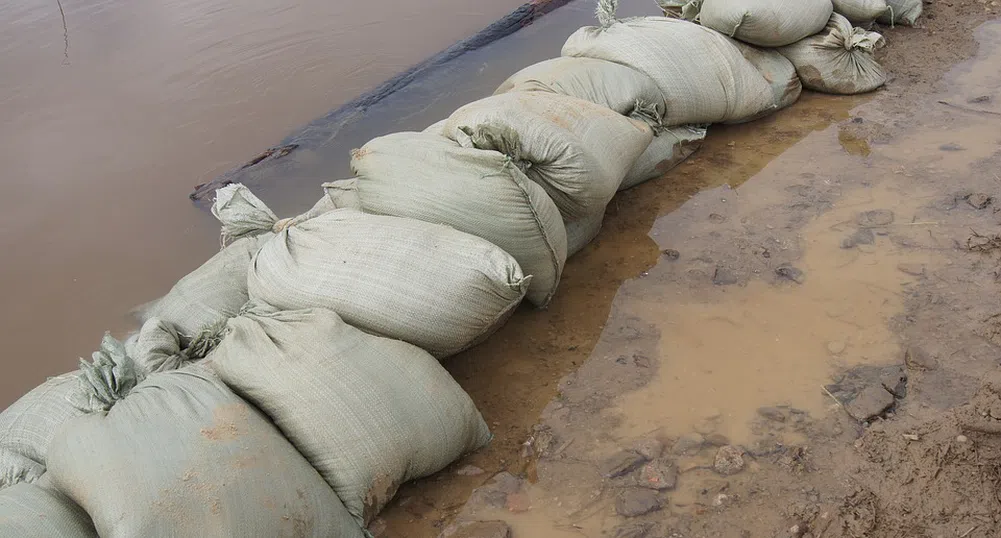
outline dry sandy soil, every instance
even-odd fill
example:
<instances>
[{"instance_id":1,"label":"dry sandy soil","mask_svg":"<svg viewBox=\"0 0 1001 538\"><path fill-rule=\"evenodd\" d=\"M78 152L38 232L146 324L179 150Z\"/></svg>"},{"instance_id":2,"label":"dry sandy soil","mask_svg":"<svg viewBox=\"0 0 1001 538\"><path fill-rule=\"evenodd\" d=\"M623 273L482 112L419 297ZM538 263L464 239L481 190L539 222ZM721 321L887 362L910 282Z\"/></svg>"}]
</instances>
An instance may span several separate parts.
<instances>
[{"instance_id":1,"label":"dry sandy soil","mask_svg":"<svg viewBox=\"0 0 1001 538\"><path fill-rule=\"evenodd\" d=\"M1001 26L997 2L955 0L928 4L917 28L883 28L888 44L878 55L892 76L886 87L869 96L840 97L806 93L794 107L748 125L713 127L701 151L666 176L620 194L608 209L603 232L591 246L568 262L559 294L547 311L523 309L487 343L447 362L447 367L472 396L497 435L492 444L436 476L406 486L370 529L379 537L725 537L1001 537L1001 236Z\"/></svg>"}]
</instances>

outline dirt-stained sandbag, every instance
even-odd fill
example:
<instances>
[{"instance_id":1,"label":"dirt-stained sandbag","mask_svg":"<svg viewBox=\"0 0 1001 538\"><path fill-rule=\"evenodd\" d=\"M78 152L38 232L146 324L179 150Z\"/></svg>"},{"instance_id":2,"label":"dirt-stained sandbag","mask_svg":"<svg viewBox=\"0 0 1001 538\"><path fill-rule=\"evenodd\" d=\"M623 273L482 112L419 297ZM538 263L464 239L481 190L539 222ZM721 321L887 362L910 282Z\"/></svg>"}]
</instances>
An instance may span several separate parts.
<instances>
[{"instance_id":1,"label":"dirt-stained sandbag","mask_svg":"<svg viewBox=\"0 0 1001 538\"><path fill-rule=\"evenodd\" d=\"M525 68L511 76L496 89L495 95L515 91L540 91L570 96L601 105L628 116L636 109L637 103L664 107L664 97L654 80L642 73L627 66L599 59L585 58L561 57L540 62Z\"/></svg>"},{"instance_id":2,"label":"dirt-stained sandbag","mask_svg":"<svg viewBox=\"0 0 1001 538\"><path fill-rule=\"evenodd\" d=\"M886 72L873 56L873 50L883 45L885 41L880 34L853 27L846 18L835 13L824 32L778 50L792 62L805 88L833 94L855 94L871 91L886 83Z\"/></svg>"},{"instance_id":3,"label":"dirt-stained sandbag","mask_svg":"<svg viewBox=\"0 0 1001 538\"><path fill-rule=\"evenodd\" d=\"M878 22L885 24L899 24L909 26L913 26L922 13L923 8L923 4L922 0L886 0L888 10L878 17Z\"/></svg>"},{"instance_id":4,"label":"dirt-stained sandbag","mask_svg":"<svg viewBox=\"0 0 1001 538\"><path fill-rule=\"evenodd\" d=\"M743 56L753 65L769 84L773 91L773 97L774 109L762 113L759 117L787 107L795 103L801 95L803 86L793 63L776 50L756 47L739 42L735 42ZM756 116L747 120L759 119Z\"/></svg>"},{"instance_id":5,"label":"dirt-stained sandbag","mask_svg":"<svg viewBox=\"0 0 1001 538\"><path fill-rule=\"evenodd\" d=\"M833 0L834 11L848 19L853 24L867 24L888 13L888 6L886 0Z\"/></svg>"},{"instance_id":6,"label":"dirt-stained sandbag","mask_svg":"<svg viewBox=\"0 0 1001 538\"><path fill-rule=\"evenodd\" d=\"M93 398L103 401L105 410L72 419L60 431L49 448L49 471L54 485L88 512L101 538L216 537L253 536L296 537L360 537L364 534L327 483L261 413L238 397L202 365L192 365L180 370L153 374L130 391L116 384L116 375L102 363L93 365L100 373L94 377Z\"/></svg>"},{"instance_id":7,"label":"dirt-stained sandbag","mask_svg":"<svg viewBox=\"0 0 1001 538\"><path fill-rule=\"evenodd\" d=\"M765 47L778 47L790 44L821 31L824 27L833 11L832 0L717 0L703 0L699 12L699 20L702 25L744 42Z\"/></svg>"},{"instance_id":8,"label":"dirt-stained sandbag","mask_svg":"<svg viewBox=\"0 0 1001 538\"><path fill-rule=\"evenodd\" d=\"M628 189L650 179L660 177L679 164L700 148L706 135L705 126L677 126L664 129L657 134L646 151L635 161L633 166L620 185L619 190Z\"/></svg>"},{"instance_id":9,"label":"dirt-stained sandbag","mask_svg":"<svg viewBox=\"0 0 1001 538\"><path fill-rule=\"evenodd\" d=\"M0 414L0 489L21 482L35 482L46 470L48 447L59 429L65 422L89 411L86 384L82 384L81 377L86 378L88 372L79 370L51 378L20 398ZM120 383L124 386L135 385L142 376L142 372L131 368L134 363L126 358L125 350L121 343L109 335L105 335L98 351L93 354L93 360L115 365Z\"/></svg>"},{"instance_id":10,"label":"dirt-stained sandbag","mask_svg":"<svg viewBox=\"0 0 1001 538\"><path fill-rule=\"evenodd\" d=\"M513 257L488 241L445 226L406 218L372 215L348 208L336 209L311 219L285 219L286 226L261 247L247 275L249 296L281 309L331 308L350 324L368 332L412 343L442 358L477 344L500 326L524 297L531 281ZM250 230L253 222L261 222L262 229L276 229L259 214L266 206L242 185L234 184L218 190L216 204L225 204L231 209L220 218L224 230Z\"/></svg>"},{"instance_id":11,"label":"dirt-stained sandbag","mask_svg":"<svg viewBox=\"0 0 1001 538\"><path fill-rule=\"evenodd\" d=\"M192 337L207 326L224 320L237 314L241 306L247 302L246 274L250 261L260 246L270 238L272 234L262 234L257 236L240 239L227 246L199 267L179 280L164 297L137 308L137 316L142 324L155 317L171 324L185 337Z\"/></svg>"},{"instance_id":12,"label":"dirt-stained sandbag","mask_svg":"<svg viewBox=\"0 0 1001 538\"><path fill-rule=\"evenodd\" d=\"M566 233L559 210L540 185L528 179L509 157L497 152L463 147L453 140L432 134L405 132L374 138L352 154L351 166L358 178L324 184L325 190L331 194L354 189L361 209L368 213L411 218L431 223L448 225L458 230L487 240L513 256L525 273L533 276L526 298L537 306L544 307L555 293L567 254Z\"/></svg>"},{"instance_id":13,"label":"dirt-stained sandbag","mask_svg":"<svg viewBox=\"0 0 1001 538\"><path fill-rule=\"evenodd\" d=\"M605 60L628 66L645 74L655 81L666 101L664 125L699 124L740 121L774 108L773 92L768 83L751 63L746 60L732 40L712 30L687 21L664 17L643 17L619 21L614 18L614 10L605 5L599 8L599 26L585 27L573 33L563 46L562 55L568 57L583 57Z\"/></svg>"},{"instance_id":14,"label":"dirt-stained sandbag","mask_svg":"<svg viewBox=\"0 0 1001 538\"><path fill-rule=\"evenodd\" d=\"M99 538L90 518L84 510L63 494L51 487L47 476L43 476L37 483L21 483L0 491L0 536L11 538Z\"/></svg>"},{"instance_id":15,"label":"dirt-stained sandbag","mask_svg":"<svg viewBox=\"0 0 1001 538\"><path fill-rule=\"evenodd\" d=\"M206 360L226 384L270 417L286 437L326 480L358 522L368 523L393 496L402 483L437 472L466 453L481 447L490 440L490 432L470 398L433 356L411 344L370 335L343 322L334 312L324 309L277 311L258 305L229 320L225 337Z\"/></svg>"},{"instance_id":16,"label":"dirt-stained sandbag","mask_svg":"<svg viewBox=\"0 0 1001 538\"><path fill-rule=\"evenodd\" d=\"M604 213L603 212L566 223L568 238L569 255L576 254L589 244L599 233L601 229L603 221Z\"/></svg>"},{"instance_id":17,"label":"dirt-stained sandbag","mask_svg":"<svg viewBox=\"0 0 1001 538\"><path fill-rule=\"evenodd\" d=\"M492 96L463 106L451 115L445 129L446 136L467 147L497 151L510 157L528 178L540 184L552 199L565 219L572 219L602 211L639 155L648 147L653 137L653 130L645 122L628 118L604 106L572 97L545 92L511 92Z\"/></svg>"}]
</instances>

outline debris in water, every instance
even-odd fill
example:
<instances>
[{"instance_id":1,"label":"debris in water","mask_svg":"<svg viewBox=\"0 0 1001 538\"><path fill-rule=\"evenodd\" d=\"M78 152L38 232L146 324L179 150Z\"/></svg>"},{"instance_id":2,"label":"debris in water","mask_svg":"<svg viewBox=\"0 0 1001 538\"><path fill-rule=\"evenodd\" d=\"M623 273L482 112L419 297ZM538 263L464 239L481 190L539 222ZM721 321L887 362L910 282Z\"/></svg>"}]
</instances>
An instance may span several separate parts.
<instances>
[{"instance_id":1,"label":"debris in water","mask_svg":"<svg viewBox=\"0 0 1001 538\"><path fill-rule=\"evenodd\" d=\"M863 228L855 232L842 240L841 248L846 249L850 249L855 247L858 245L870 245L875 243L875 236L872 230L867 228Z\"/></svg>"},{"instance_id":2,"label":"debris in water","mask_svg":"<svg viewBox=\"0 0 1001 538\"><path fill-rule=\"evenodd\" d=\"M856 217L856 223L861 227L866 228L886 226L894 222L895 216L893 211L885 209L878 209L859 213Z\"/></svg>"},{"instance_id":3,"label":"debris in water","mask_svg":"<svg viewBox=\"0 0 1001 538\"><path fill-rule=\"evenodd\" d=\"M730 285L738 283L740 279L738 275L733 271L722 266L717 266L713 275L713 282L715 285L722 286Z\"/></svg>"},{"instance_id":4,"label":"debris in water","mask_svg":"<svg viewBox=\"0 0 1001 538\"><path fill-rule=\"evenodd\" d=\"M982 235L975 231L972 231L972 235L967 242L967 249L974 252L989 253L999 249L1001 249L1001 235L995 234L987 236Z\"/></svg>"},{"instance_id":5,"label":"debris in water","mask_svg":"<svg viewBox=\"0 0 1001 538\"><path fill-rule=\"evenodd\" d=\"M732 475L741 471L744 466L743 451L732 445L728 445L719 448L715 457L713 467L716 472L722 475Z\"/></svg>"},{"instance_id":6,"label":"debris in water","mask_svg":"<svg viewBox=\"0 0 1001 538\"><path fill-rule=\"evenodd\" d=\"M963 146L953 143L949 143L938 146L941 151L962 151L966 149Z\"/></svg>"},{"instance_id":7,"label":"debris in water","mask_svg":"<svg viewBox=\"0 0 1001 538\"><path fill-rule=\"evenodd\" d=\"M662 509L662 504L656 491L643 488L629 488L622 491L616 500L616 512L620 515L626 517L635 517L644 515Z\"/></svg>"},{"instance_id":8,"label":"debris in water","mask_svg":"<svg viewBox=\"0 0 1001 538\"><path fill-rule=\"evenodd\" d=\"M667 259L671 261L677 261L680 257L680 252L674 249L666 249L661 252Z\"/></svg>"},{"instance_id":9,"label":"debris in water","mask_svg":"<svg viewBox=\"0 0 1001 538\"><path fill-rule=\"evenodd\" d=\"M804 280L804 275L803 271L795 267L787 265L776 268L775 273L780 277L797 283L802 284Z\"/></svg>"},{"instance_id":10,"label":"debris in water","mask_svg":"<svg viewBox=\"0 0 1001 538\"><path fill-rule=\"evenodd\" d=\"M908 368L916 370L935 370L938 366L938 361L929 353L920 347L910 346L905 352L905 363Z\"/></svg>"},{"instance_id":11,"label":"debris in water","mask_svg":"<svg viewBox=\"0 0 1001 538\"><path fill-rule=\"evenodd\" d=\"M975 209L980 210L984 209L993 202L993 198L983 193L974 193L966 196L965 199L969 205Z\"/></svg>"}]
</instances>

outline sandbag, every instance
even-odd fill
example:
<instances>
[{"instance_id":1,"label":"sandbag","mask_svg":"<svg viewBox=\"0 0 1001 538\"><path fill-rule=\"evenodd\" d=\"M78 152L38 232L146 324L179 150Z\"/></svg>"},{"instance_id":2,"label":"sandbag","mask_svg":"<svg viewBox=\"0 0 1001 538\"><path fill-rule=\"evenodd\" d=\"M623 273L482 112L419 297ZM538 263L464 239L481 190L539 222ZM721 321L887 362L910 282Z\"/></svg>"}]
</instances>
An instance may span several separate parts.
<instances>
[{"instance_id":1,"label":"sandbag","mask_svg":"<svg viewBox=\"0 0 1001 538\"><path fill-rule=\"evenodd\" d=\"M627 116L636 110L638 103L664 108L664 97L657 85L650 77L627 66L599 59L562 57L540 62L525 68L511 76L496 89L495 95L515 91L541 91L573 97L604 106L614 111Z\"/></svg>"},{"instance_id":2,"label":"sandbag","mask_svg":"<svg viewBox=\"0 0 1001 538\"><path fill-rule=\"evenodd\" d=\"M85 383L88 373L80 370L51 378L23 396L0 414L0 489L21 482L34 482L45 472L47 461L47 450L54 436L64 423L91 410ZM127 356L121 343L106 334L103 339L99 350L93 354L93 360L108 364L117 369L119 382L124 386L135 385L142 376L142 372L131 367L135 364Z\"/></svg>"},{"instance_id":3,"label":"sandbag","mask_svg":"<svg viewBox=\"0 0 1001 538\"><path fill-rule=\"evenodd\" d=\"M822 30L833 12L833 6L830 0L704 0L699 11L699 20L702 25L744 42L765 47L777 47L791 44Z\"/></svg>"},{"instance_id":4,"label":"sandbag","mask_svg":"<svg viewBox=\"0 0 1001 538\"><path fill-rule=\"evenodd\" d=\"M228 322L226 335L207 361L226 384L270 417L285 436L327 481L360 524L367 524L388 502L402 483L438 472L464 454L484 446L492 436L471 399L434 357L411 344L370 335L343 322L334 312L324 309L277 311L257 306Z\"/></svg>"},{"instance_id":5,"label":"sandbag","mask_svg":"<svg viewBox=\"0 0 1001 538\"><path fill-rule=\"evenodd\" d=\"M66 496L44 483L48 481L46 476L36 484L21 483L0 492L0 536L12 538L99 538L87 513Z\"/></svg>"},{"instance_id":6,"label":"sandbag","mask_svg":"<svg viewBox=\"0 0 1001 538\"><path fill-rule=\"evenodd\" d=\"M103 373L93 379L93 396L104 401L106 409L70 420L52 442L49 452L49 472L56 487L88 512L101 538L213 537L254 536L296 537L360 537L364 534L332 490L302 456L261 413L235 395L203 365L192 365L180 370L153 374L130 391L117 386L115 373L96 363L93 368Z\"/></svg>"},{"instance_id":7,"label":"sandbag","mask_svg":"<svg viewBox=\"0 0 1001 538\"><path fill-rule=\"evenodd\" d=\"M492 96L463 106L450 116L445 129L445 135L466 147L498 151L510 157L528 178L540 184L556 205L565 219L572 219L602 211L637 158L649 145L653 136L652 128L642 121L630 119L603 106L572 97L544 92L512 92Z\"/></svg>"},{"instance_id":8,"label":"sandbag","mask_svg":"<svg viewBox=\"0 0 1001 538\"><path fill-rule=\"evenodd\" d=\"M853 24L867 24L872 22L881 16L888 13L888 6L886 0L833 0L834 12L840 14L849 20Z\"/></svg>"},{"instance_id":9,"label":"sandbag","mask_svg":"<svg viewBox=\"0 0 1001 538\"><path fill-rule=\"evenodd\" d=\"M237 315L241 306L247 302L246 274L251 259L260 246L270 238L272 234L261 234L255 237L237 240L223 249L198 268L179 280L165 296L137 309L137 316L142 324L155 317L171 324L185 337L192 337L206 327Z\"/></svg>"},{"instance_id":10,"label":"sandbag","mask_svg":"<svg viewBox=\"0 0 1001 538\"><path fill-rule=\"evenodd\" d=\"M774 107L773 90L755 67L743 57L732 40L712 30L684 20L662 17L649 17L615 20L613 12L599 10L601 26L581 28L569 37L562 49L562 56L602 59L628 66L645 74L656 82L666 101L664 125L701 124L737 121L758 115Z\"/></svg>"},{"instance_id":11,"label":"sandbag","mask_svg":"<svg viewBox=\"0 0 1001 538\"><path fill-rule=\"evenodd\" d=\"M452 140L436 135L406 132L375 138L352 153L351 167L357 179L325 184L325 191L334 192L354 189L364 212L410 218L432 223L440 223L491 242L513 256L525 274L533 275L526 298L537 306L546 306L555 292L567 255L566 233L559 210L541 186L531 181L504 155L498 152L462 147Z\"/></svg>"},{"instance_id":12,"label":"sandbag","mask_svg":"<svg viewBox=\"0 0 1001 538\"><path fill-rule=\"evenodd\" d=\"M314 218L291 223L263 246L253 260L248 275L249 296L281 309L331 308L350 324L371 333L409 342L441 358L478 344L502 324L524 297L533 277L524 275L516 260L500 248L480 238L444 226L411 219L367 214L347 208L333 210ZM255 200L249 206L264 205L242 185L234 184L217 191L217 203L238 203L234 200ZM224 230L247 229L256 218L234 221L225 216L221 220ZM250 206L230 215L253 212ZM262 227L269 230L275 226L265 223Z\"/></svg>"},{"instance_id":13,"label":"sandbag","mask_svg":"<svg viewBox=\"0 0 1001 538\"><path fill-rule=\"evenodd\" d=\"M648 180L660 177L679 164L701 147L706 134L705 126L691 126L679 126L668 128L659 132L645 152L636 160L632 168L620 185L619 190L625 190ZM570 233L568 228L568 237Z\"/></svg>"},{"instance_id":14,"label":"sandbag","mask_svg":"<svg viewBox=\"0 0 1001 538\"><path fill-rule=\"evenodd\" d=\"M878 22L885 24L900 24L912 27L922 13L923 8L923 4L922 0L885 0L889 9L878 17Z\"/></svg>"},{"instance_id":15,"label":"sandbag","mask_svg":"<svg viewBox=\"0 0 1001 538\"><path fill-rule=\"evenodd\" d=\"M880 34L853 27L846 18L835 13L824 32L778 50L793 63L805 87L822 92L838 94L855 94L871 91L886 83L886 72L873 56L873 50L884 45L885 41Z\"/></svg>"},{"instance_id":16,"label":"sandbag","mask_svg":"<svg viewBox=\"0 0 1001 538\"><path fill-rule=\"evenodd\" d=\"M601 229L603 221L604 213L602 212L572 221L566 223L568 239L568 247L569 255L576 254L589 244L599 233Z\"/></svg>"},{"instance_id":17,"label":"sandbag","mask_svg":"<svg viewBox=\"0 0 1001 538\"><path fill-rule=\"evenodd\" d=\"M789 60L776 50L759 48L739 42L735 42L743 56L753 65L769 84L773 92L773 100L774 108L766 111L756 117L747 118L747 122L753 120L789 106L796 102L801 94L803 86L794 66Z\"/></svg>"}]
</instances>

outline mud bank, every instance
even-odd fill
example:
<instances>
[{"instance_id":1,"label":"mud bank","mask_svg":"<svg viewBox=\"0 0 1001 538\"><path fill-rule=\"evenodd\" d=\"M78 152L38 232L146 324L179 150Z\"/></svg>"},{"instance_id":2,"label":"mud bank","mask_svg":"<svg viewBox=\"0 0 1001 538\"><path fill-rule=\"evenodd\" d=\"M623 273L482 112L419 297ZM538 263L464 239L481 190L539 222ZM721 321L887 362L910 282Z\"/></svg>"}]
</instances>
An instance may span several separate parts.
<instances>
[{"instance_id":1,"label":"mud bank","mask_svg":"<svg viewBox=\"0 0 1001 538\"><path fill-rule=\"evenodd\" d=\"M890 43L880 59L894 77L883 91L856 98L807 94L790 109L751 124L713 128L702 150L668 176L620 194L610 206L600 238L568 263L559 294L547 311L522 310L487 343L447 362L447 367L473 397L497 436L492 445L433 478L407 486L372 528L378 536L434 537L456 520L503 520L517 537L814 536L996 536L998 463L1001 443L994 433L995 370L1001 341L997 197L1001 195L1001 98L995 66L1001 61L1001 23L980 24L998 15L997 7L975 1L928 5L920 28L883 29Z\"/></svg>"}]
</instances>

